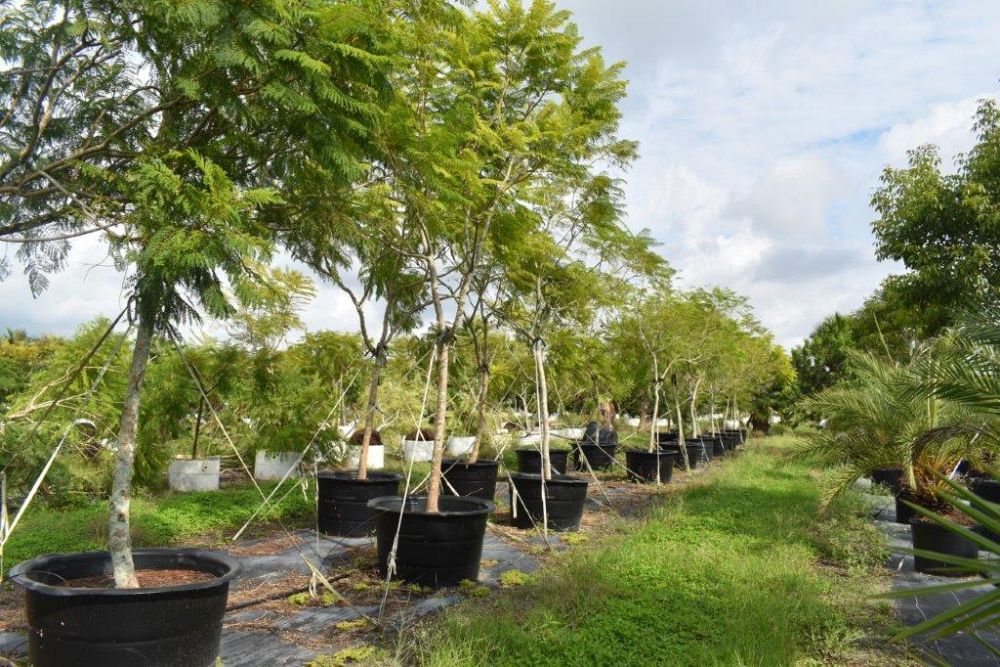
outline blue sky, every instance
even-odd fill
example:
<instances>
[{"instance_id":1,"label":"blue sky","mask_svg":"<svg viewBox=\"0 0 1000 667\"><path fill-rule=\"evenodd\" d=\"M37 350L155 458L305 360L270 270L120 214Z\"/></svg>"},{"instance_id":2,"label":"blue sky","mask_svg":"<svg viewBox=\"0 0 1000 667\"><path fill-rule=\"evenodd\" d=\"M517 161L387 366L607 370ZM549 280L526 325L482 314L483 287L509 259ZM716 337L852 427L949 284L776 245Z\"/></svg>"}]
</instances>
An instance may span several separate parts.
<instances>
[{"instance_id":1,"label":"blue sky","mask_svg":"<svg viewBox=\"0 0 1000 667\"><path fill-rule=\"evenodd\" d=\"M868 201L884 164L903 165L907 150L923 143L938 143L947 158L971 145L970 120L978 98L1000 94L1000 3L992 1L921 2L838 0L816 3L787 0L763 2L672 0L560 0L559 5L572 11L588 44L603 46L609 60L627 60L631 94L625 105L624 135L639 140L641 157L628 176L628 222L634 229L651 228L684 285L723 284L749 296L761 319L786 346L796 344L827 313L855 309L895 266L876 263L872 250ZM21 326L35 332L67 333L96 313L114 314L122 301L121 280L95 243L79 243L65 272L53 277L49 292L32 301L24 280L16 275L0 283L0 326ZM309 329L355 329L353 311L334 289L323 286L304 316Z\"/></svg>"}]
</instances>

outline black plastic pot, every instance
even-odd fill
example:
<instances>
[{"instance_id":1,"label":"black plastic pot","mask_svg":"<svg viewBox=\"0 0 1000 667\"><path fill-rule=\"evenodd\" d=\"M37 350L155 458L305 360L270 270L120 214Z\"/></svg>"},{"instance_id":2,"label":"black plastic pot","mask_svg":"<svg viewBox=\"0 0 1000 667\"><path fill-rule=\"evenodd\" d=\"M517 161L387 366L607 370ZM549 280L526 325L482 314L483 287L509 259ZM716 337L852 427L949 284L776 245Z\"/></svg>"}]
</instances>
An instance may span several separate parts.
<instances>
[{"instance_id":1,"label":"black plastic pot","mask_svg":"<svg viewBox=\"0 0 1000 667\"><path fill-rule=\"evenodd\" d=\"M929 551L955 557L970 559L978 559L978 548L976 544L967 538L956 534L937 524L927 520L916 519L911 522L911 538L914 549ZM969 572L947 571L948 569L957 567L934 559L921 556L914 556L914 567L916 571L939 575L956 577L969 576Z\"/></svg>"},{"instance_id":2,"label":"black plastic pot","mask_svg":"<svg viewBox=\"0 0 1000 667\"><path fill-rule=\"evenodd\" d=\"M677 431L673 431L669 432L657 432L657 439L658 443L662 444L669 443L677 443L679 437Z\"/></svg>"},{"instance_id":3,"label":"black plastic pot","mask_svg":"<svg viewBox=\"0 0 1000 667\"><path fill-rule=\"evenodd\" d=\"M212 581L165 587L132 589L72 588L59 585L62 581L101 575L112 572L109 552L45 555L15 566L10 573L11 579L26 590L26 614L30 630L28 639L30 663L36 667L73 666L131 667L135 665L172 667L176 665L205 666L214 665L219 652L223 616L227 602L229 584L242 569L237 561L223 553L192 549L135 549L133 555L137 570L188 569L215 575Z\"/></svg>"},{"instance_id":4,"label":"black plastic pot","mask_svg":"<svg viewBox=\"0 0 1000 667\"><path fill-rule=\"evenodd\" d=\"M512 511L512 522L515 527L525 529L542 526L543 516L547 519L548 529L556 531L574 531L578 529L583 514L589 481L585 479L555 474L552 479L544 482L545 496L544 513L542 499L542 479L540 474L515 473L511 475L511 507L515 509L515 491L516 493L516 511Z\"/></svg>"},{"instance_id":5,"label":"black plastic pot","mask_svg":"<svg viewBox=\"0 0 1000 667\"><path fill-rule=\"evenodd\" d=\"M720 432L730 449L736 450L735 449L743 445L743 436L740 430L727 429Z\"/></svg>"},{"instance_id":6,"label":"black plastic pot","mask_svg":"<svg viewBox=\"0 0 1000 667\"><path fill-rule=\"evenodd\" d=\"M701 455L703 452L703 447L700 442L685 441L685 447L688 454L689 464L691 469L696 469L701 459ZM684 470L684 459L680 447L676 442L671 444L660 446L661 450L673 454L675 468L679 470Z\"/></svg>"},{"instance_id":7,"label":"black plastic pot","mask_svg":"<svg viewBox=\"0 0 1000 667\"><path fill-rule=\"evenodd\" d=\"M496 509L494 503L483 498L446 496L439 497L439 513L429 513L425 511L426 497L408 497L400 519L403 499L397 495L369 500L369 507L376 511L376 535L378 567L382 577L386 576L388 559L397 531L399 536L395 558L396 576L406 581L432 587L457 586L462 580L478 580L483 543L488 516Z\"/></svg>"},{"instance_id":8,"label":"black plastic pot","mask_svg":"<svg viewBox=\"0 0 1000 667\"><path fill-rule=\"evenodd\" d=\"M533 474L540 474L541 470L541 453L538 449L524 448L515 450L517 457L517 466L518 472ZM565 474L568 462L569 450L559 449L550 449L550 462L556 473Z\"/></svg>"},{"instance_id":9,"label":"black plastic pot","mask_svg":"<svg viewBox=\"0 0 1000 667\"><path fill-rule=\"evenodd\" d=\"M448 495L455 495L467 497L477 497L492 501L495 493L498 469L498 463L493 460L480 460L474 463L461 460L444 460L442 464L442 474L447 483L443 484L444 492Z\"/></svg>"},{"instance_id":10,"label":"black plastic pot","mask_svg":"<svg viewBox=\"0 0 1000 667\"><path fill-rule=\"evenodd\" d=\"M671 481L674 462L674 452L662 450L651 453L645 450L626 450L626 466L628 470L628 476L630 480L641 483L667 483Z\"/></svg>"},{"instance_id":11,"label":"black plastic pot","mask_svg":"<svg viewBox=\"0 0 1000 667\"><path fill-rule=\"evenodd\" d=\"M589 462L589 467L595 470L607 470L612 468L617 450L617 445L610 445L602 444L600 445L581 442L575 445L574 453L575 468L579 471L587 471Z\"/></svg>"},{"instance_id":12,"label":"black plastic pot","mask_svg":"<svg viewBox=\"0 0 1000 667\"><path fill-rule=\"evenodd\" d=\"M873 484L878 484L889 488L894 495L899 494L902 488L902 484L903 472L901 468L879 468L872 471L870 476Z\"/></svg>"},{"instance_id":13,"label":"black plastic pot","mask_svg":"<svg viewBox=\"0 0 1000 667\"><path fill-rule=\"evenodd\" d=\"M1000 481L985 477L977 477L970 480L968 485L971 492L978 496L984 501L996 504L1000 504ZM1000 542L1000 536L982 525L978 524L975 527L976 532L995 542ZM982 502L973 501L972 506L982 511L987 509Z\"/></svg>"},{"instance_id":14,"label":"black plastic pot","mask_svg":"<svg viewBox=\"0 0 1000 667\"><path fill-rule=\"evenodd\" d=\"M366 480L358 480L356 471L320 471L318 475L318 529L325 534L339 536L359 536L372 533L375 528L375 512L367 506L370 499L397 494L401 478L400 474L369 471Z\"/></svg>"},{"instance_id":15,"label":"black plastic pot","mask_svg":"<svg viewBox=\"0 0 1000 667\"><path fill-rule=\"evenodd\" d=\"M706 435L701 437L702 442L706 444L706 447L711 447L712 458L725 456L727 449L720 433L711 435Z\"/></svg>"},{"instance_id":16,"label":"black plastic pot","mask_svg":"<svg viewBox=\"0 0 1000 667\"><path fill-rule=\"evenodd\" d=\"M666 444L661 444L659 446L660 451L668 454L673 457L673 464L675 469L683 469L683 461L679 447L676 443Z\"/></svg>"},{"instance_id":17,"label":"black plastic pot","mask_svg":"<svg viewBox=\"0 0 1000 667\"><path fill-rule=\"evenodd\" d=\"M969 490L983 500L996 504L1000 504L1000 481L987 478L976 478L969 481ZM974 505L982 505L979 503L974 503Z\"/></svg>"},{"instance_id":18,"label":"black plastic pot","mask_svg":"<svg viewBox=\"0 0 1000 667\"><path fill-rule=\"evenodd\" d=\"M916 503L915 499L906 491L897 493L895 497L896 523L905 524L910 524L912 519L921 515L909 505L905 502Z\"/></svg>"},{"instance_id":19,"label":"black plastic pot","mask_svg":"<svg viewBox=\"0 0 1000 667\"><path fill-rule=\"evenodd\" d=\"M708 463L709 461L704 445L700 440L688 440L684 443L691 468L696 468L699 463Z\"/></svg>"}]
</instances>

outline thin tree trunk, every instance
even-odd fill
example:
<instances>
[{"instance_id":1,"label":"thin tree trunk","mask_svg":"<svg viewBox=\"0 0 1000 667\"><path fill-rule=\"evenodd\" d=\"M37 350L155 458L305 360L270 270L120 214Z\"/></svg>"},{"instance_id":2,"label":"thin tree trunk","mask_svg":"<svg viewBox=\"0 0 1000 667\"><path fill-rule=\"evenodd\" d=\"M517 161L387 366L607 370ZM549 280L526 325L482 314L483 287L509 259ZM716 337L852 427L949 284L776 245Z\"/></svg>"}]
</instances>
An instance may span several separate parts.
<instances>
[{"instance_id":1,"label":"thin tree trunk","mask_svg":"<svg viewBox=\"0 0 1000 667\"><path fill-rule=\"evenodd\" d=\"M152 323L140 314L135 343L129 370L118 437L110 502L109 531L109 545L114 575L115 587L120 588L138 588L131 548L130 521L130 503L140 404L140 398L153 335Z\"/></svg>"},{"instance_id":2,"label":"thin tree trunk","mask_svg":"<svg viewBox=\"0 0 1000 667\"><path fill-rule=\"evenodd\" d=\"M675 385L675 403L677 420L678 434L678 443L682 457L683 464L686 472L690 472L690 464L685 445L683 430L683 419L682 410L679 398L679 390Z\"/></svg>"},{"instance_id":3,"label":"thin tree trunk","mask_svg":"<svg viewBox=\"0 0 1000 667\"><path fill-rule=\"evenodd\" d=\"M714 387L710 385L709 390L710 425L711 431L713 435L717 432L715 416L715 398Z\"/></svg>"},{"instance_id":4,"label":"thin tree trunk","mask_svg":"<svg viewBox=\"0 0 1000 667\"><path fill-rule=\"evenodd\" d=\"M435 421L435 436L432 463L432 473L429 480L426 507L427 512L438 512L441 487L441 477L440 473L443 459L448 397L449 349L447 339L442 336L438 343L438 376L437 407Z\"/></svg>"},{"instance_id":5,"label":"thin tree trunk","mask_svg":"<svg viewBox=\"0 0 1000 667\"><path fill-rule=\"evenodd\" d=\"M198 460L198 453L199 439L205 404L204 396L200 396L193 437L192 450L191 456L192 460Z\"/></svg>"},{"instance_id":6,"label":"thin tree trunk","mask_svg":"<svg viewBox=\"0 0 1000 667\"><path fill-rule=\"evenodd\" d=\"M697 423L697 409L696 405L698 389L701 382L700 378L696 380L692 390L692 397L690 410L692 425L692 437L697 438L700 434L700 430Z\"/></svg>"},{"instance_id":7,"label":"thin tree trunk","mask_svg":"<svg viewBox=\"0 0 1000 667\"><path fill-rule=\"evenodd\" d=\"M481 444L486 425L486 408L490 379L489 346L488 336L489 336L488 320L485 314L482 318L484 340L481 352L482 356L480 360L480 383L479 398L477 408L477 429L473 449L469 459L469 463L476 463L479 457Z\"/></svg>"},{"instance_id":8,"label":"thin tree trunk","mask_svg":"<svg viewBox=\"0 0 1000 667\"><path fill-rule=\"evenodd\" d=\"M538 339L533 345L533 351L538 377L539 404L540 440L542 473L545 480L551 480L552 474L550 460L550 440L547 399L547 381L544 368L543 343Z\"/></svg>"},{"instance_id":9,"label":"thin tree trunk","mask_svg":"<svg viewBox=\"0 0 1000 667\"><path fill-rule=\"evenodd\" d=\"M658 361L654 354L653 360L654 370L654 379L653 388L654 398L652 416L652 423L650 428L649 453L654 453L658 445L657 438L657 427L659 403L659 394L660 380L658 368Z\"/></svg>"},{"instance_id":10,"label":"thin tree trunk","mask_svg":"<svg viewBox=\"0 0 1000 667\"><path fill-rule=\"evenodd\" d=\"M364 431L359 458L357 477L358 481L367 479L367 472L369 449L374 428L374 420L382 371L386 362L386 355L384 346L380 346L377 350L373 359L372 373L370 381L368 397L366 406Z\"/></svg>"},{"instance_id":11,"label":"thin tree trunk","mask_svg":"<svg viewBox=\"0 0 1000 667\"><path fill-rule=\"evenodd\" d=\"M481 444L486 425L486 411L485 407L488 394L490 378L489 367L482 367L480 375L480 382L479 399L476 436L473 449L469 459L469 463L476 463L479 458Z\"/></svg>"}]
</instances>

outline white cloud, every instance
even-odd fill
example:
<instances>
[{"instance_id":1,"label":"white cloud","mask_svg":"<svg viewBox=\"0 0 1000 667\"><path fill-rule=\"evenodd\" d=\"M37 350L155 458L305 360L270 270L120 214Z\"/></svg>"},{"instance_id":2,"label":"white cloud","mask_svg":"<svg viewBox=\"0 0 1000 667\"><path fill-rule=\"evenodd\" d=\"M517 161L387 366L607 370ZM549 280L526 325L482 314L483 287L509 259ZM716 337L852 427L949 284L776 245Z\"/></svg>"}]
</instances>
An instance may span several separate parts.
<instances>
[{"instance_id":1,"label":"white cloud","mask_svg":"<svg viewBox=\"0 0 1000 667\"><path fill-rule=\"evenodd\" d=\"M832 200L844 193L847 182L843 174L827 160L815 155L803 155L778 159L761 174L747 196L734 205L733 214L750 216L757 230L782 238L797 236L812 237L822 234Z\"/></svg>"},{"instance_id":2,"label":"white cloud","mask_svg":"<svg viewBox=\"0 0 1000 667\"><path fill-rule=\"evenodd\" d=\"M889 163L899 166L906 164L907 151L924 144L933 144L939 147L943 168L951 168L955 165L952 160L957 154L966 150L974 143L975 135L971 126L971 120L978 104L979 97L972 97L956 102L933 105L925 115L908 122L898 123L882 134L879 140L879 144Z\"/></svg>"}]
</instances>

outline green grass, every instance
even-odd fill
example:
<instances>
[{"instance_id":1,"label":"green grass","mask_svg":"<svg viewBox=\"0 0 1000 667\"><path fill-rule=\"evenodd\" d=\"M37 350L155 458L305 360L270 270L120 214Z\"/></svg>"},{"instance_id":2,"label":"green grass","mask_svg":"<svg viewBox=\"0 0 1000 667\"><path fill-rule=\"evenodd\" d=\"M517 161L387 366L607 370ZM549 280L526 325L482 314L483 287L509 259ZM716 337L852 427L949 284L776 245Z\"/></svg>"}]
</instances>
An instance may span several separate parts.
<instances>
[{"instance_id":1,"label":"green grass","mask_svg":"<svg viewBox=\"0 0 1000 667\"><path fill-rule=\"evenodd\" d=\"M196 541L209 544L219 542L243 525L260 503L260 496L252 486L239 486L212 492L178 493L139 496L132 501L132 533L134 546L171 546ZM100 500L81 507L65 508L49 508L39 505L30 507L4 548L4 569L44 553L62 553L102 549L106 548L108 510L106 501ZM286 519L305 519L315 513L311 489L305 499L298 488L287 495L277 508L265 514L263 520ZM286 483L273 500L279 499L290 486ZM261 486L267 492L274 488L274 483Z\"/></svg>"},{"instance_id":2,"label":"green grass","mask_svg":"<svg viewBox=\"0 0 1000 667\"><path fill-rule=\"evenodd\" d=\"M880 564L884 548L858 500L849 499L835 506L827 518L817 518L820 475L788 457L789 438L771 438L734 460L718 465L707 481L677 493L641 520L623 520L613 533L569 550L529 583L482 600L469 601L401 637L403 650L417 663L427 665L602 665L606 664L663 665L887 664L904 658L880 653L880 644L894 629L888 605L869 597L884 586Z\"/></svg>"}]
</instances>

